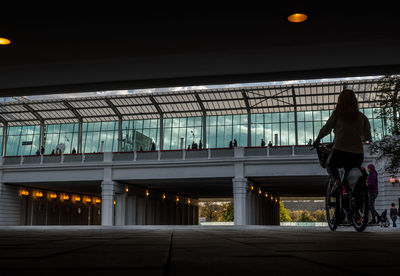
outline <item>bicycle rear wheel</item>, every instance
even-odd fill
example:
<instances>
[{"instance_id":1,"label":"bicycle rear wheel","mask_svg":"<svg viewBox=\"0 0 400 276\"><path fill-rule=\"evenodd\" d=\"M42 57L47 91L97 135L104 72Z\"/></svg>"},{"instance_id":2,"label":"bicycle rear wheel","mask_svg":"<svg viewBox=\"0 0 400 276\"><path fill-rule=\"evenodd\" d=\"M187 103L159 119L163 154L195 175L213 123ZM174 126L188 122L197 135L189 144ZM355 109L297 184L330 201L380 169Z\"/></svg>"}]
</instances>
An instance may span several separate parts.
<instances>
[{"instance_id":1,"label":"bicycle rear wheel","mask_svg":"<svg viewBox=\"0 0 400 276\"><path fill-rule=\"evenodd\" d=\"M335 180L331 177L330 177L327 184L325 201L326 213L327 222L329 227L332 231L335 231L339 223L338 215L336 215L340 213L338 211L339 207L339 198L338 196L334 194L332 196L332 191L331 191L335 183Z\"/></svg>"},{"instance_id":2,"label":"bicycle rear wheel","mask_svg":"<svg viewBox=\"0 0 400 276\"><path fill-rule=\"evenodd\" d=\"M358 232L362 232L366 227L368 223L368 214L369 210L368 201L368 194L367 189L365 184L365 181L361 181L361 182L357 184L353 193L353 196L351 200L351 215L354 229Z\"/></svg>"}]
</instances>

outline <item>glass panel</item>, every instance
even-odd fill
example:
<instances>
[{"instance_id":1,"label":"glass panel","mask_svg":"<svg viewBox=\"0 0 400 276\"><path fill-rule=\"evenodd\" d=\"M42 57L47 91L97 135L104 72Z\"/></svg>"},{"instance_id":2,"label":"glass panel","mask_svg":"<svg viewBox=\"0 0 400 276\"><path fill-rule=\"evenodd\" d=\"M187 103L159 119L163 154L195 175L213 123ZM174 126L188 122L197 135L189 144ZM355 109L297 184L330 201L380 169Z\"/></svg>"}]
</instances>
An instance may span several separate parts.
<instances>
[{"instance_id":1,"label":"glass panel","mask_svg":"<svg viewBox=\"0 0 400 276\"><path fill-rule=\"evenodd\" d=\"M321 111L321 119L324 123L325 122L329 119L330 115L328 110L325 110Z\"/></svg>"},{"instance_id":2,"label":"glass panel","mask_svg":"<svg viewBox=\"0 0 400 276\"><path fill-rule=\"evenodd\" d=\"M282 122L288 122L289 120L289 114L285 112L280 114L281 118L280 117L281 121Z\"/></svg>"},{"instance_id":3,"label":"glass panel","mask_svg":"<svg viewBox=\"0 0 400 276\"><path fill-rule=\"evenodd\" d=\"M240 134L239 145L242 146L246 146L248 145L247 140L247 124L245 125L241 125L240 128Z\"/></svg>"},{"instance_id":4,"label":"glass panel","mask_svg":"<svg viewBox=\"0 0 400 276\"><path fill-rule=\"evenodd\" d=\"M167 128L173 127L172 126L172 119L164 119L163 124L164 122L164 127Z\"/></svg>"},{"instance_id":5,"label":"glass panel","mask_svg":"<svg viewBox=\"0 0 400 276\"><path fill-rule=\"evenodd\" d=\"M264 115L264 119L265 123L271 123L272 117L271 113L267 113L265 114Z\"/></svg>"},{"instance_id":6,"label":"glass panel","mask_svg":"<svg viewBox=\"0 0 400 276\"><path fill-rule=\"evenodd\" d=\"M295 136L296 135L295 132L295 123L289 123L289 130L288 132L289 140L288 144L291 145L296 145Z\"/></svg>"},{"instance_id":7,"label":"glass panel","mask_svg":"<svg viewBox=\"0 0 400 276\"><path fill-rule=\"evenodd\" d=\"M321 111L313 111L313 120L316 121L320 121L321 119Z\"/></svg>"},{"instance_id":8,"label":"glass panel","mask_svg":"<svg viewBox=\"0 0 400 276\"><path fill-rule=\"evenodd\" d=\"M303 145L306 144L305 131L304 126L304 122L298 122L298 143L299 145Z\"/></svg>"},{"instance_id":9,"label":"glass panel","mask_svg":"<svg viewBox=\"0 0 400 276\"><path fill-rule=\"evenodd\" d=\"M273 113L272 116L272 122L275 123L279 123L279 113Z\"/></svg>"},{"instance_id":10,"label":"glass panel","mask_svg":"<svg viewBox=\"0 0 400 276\"><path fill-rule=\"evenodd\" d=\"M187 125L191 127L193 127L195 125L194 120L194 118L192 117L188 118L187 119Z\"/></svg>"},{"instance_id":11,"label":"glass panel","mask_svg":"<svg viewBox=\"0 0 400 276\"><path fill-rule=\"evenodd\" d=\"M310 111L306 111L305 114L305 121L313 121L312 112Z\"/></svg>"},{"instance_id":12,"label":"glass panel","mask_svg":"<svg viewBox=\"0 0 400 276\"><path fill-rule=\"evenodd\" d=\"M313 123L311 122L305 122L305 131L306 129L305 138L305 143L306 145L309 139L313 139Z\"/></svg>"},{"instance_id":13,"label":"glass panel","mask_svg":"<svg viewBox=\"0 0 400 276\"><path fill-rule=\"evenodd\" d=\"M305 116L304 112L297 112L297 119L300 123L300 121L304 121L305 117Z\"/></svg>"},{"instance_id":14,"label":"glass panel","mask_svg":"<svg viewBox=\"0 0 400 276\"><path fill-rule=\"evenodd\" d=\"M211 126L207 128L208 131L207 136L208 144L208 148L213 148L217 147L216 144L216 128L215 126Z\"/></svg>"},{"instance_id":15,"label":"glass panel","mask_svg":"<svg viewBox=\"0 0 400 276\"><path fill-rule=\"evenodd\" d=\"M289 122L294 122L295 120L294 116L294 112L290 112L288 113L289 117Z\"/></svg>"},{"instance_id":16,"label":"glass panel","mask_svg":"<svg viewBox=\"0 0 400 276\"><path fill-rule=\"evenodd\" d=\"M273 145L280 145L279 137L280 133L280 128L279 124L275 124L277 123L271 125L272 127L272 136L273 134L272 139L273 139L272 142Z\"/></svg>"},{"instance_id":17,"label":"glass panel","mask_svg":"<svg viewBox=\"0 0 400 276\"><path fill-rule=\"evenodd\" d=\"M289 141L288 123L281 123L281 145L288 145Z\"/></svg>"},{"instance_id":18,"label":"glass panel","mask_svg":"<svg viewBox=\"0 0 400 276\"><path fill-rule=\"evenodd\" d=\"M225 120L224 116L218 116L217 119L217 125L219 125L220 126L225 125Z\"/></svg>"},{"instance_id":19,"label":"glass panel","mask_svg":"<svg viewBox=\"0 0 400 276\"><path fill-rule=\"evenodd\" d=\"M150 128L150 124L151 120L143 120L143 129L148 128ZM179 120L178 123L179 125Z\"/></svg>"},{"instance_id":20,"label":"glass panel","mask_svg":"<svg viewBox=\"0 0 400 276\"><path fill-rule=\"evenodd\" d=\"M247 114L245 115L241 115L241 124L246 125L247 127L248 121L248 115Z\"/></svg>"},{"instance_id":21,"label":"glass panel","mask_svg":"<svg viewBox=\"0 0 400 276\"><path fill-rule=\"evenodd\" d=\"M211 116L207 118L209 118L209 125L217 125L217 117L215 116Z\"/></svg>"}]
</instances>

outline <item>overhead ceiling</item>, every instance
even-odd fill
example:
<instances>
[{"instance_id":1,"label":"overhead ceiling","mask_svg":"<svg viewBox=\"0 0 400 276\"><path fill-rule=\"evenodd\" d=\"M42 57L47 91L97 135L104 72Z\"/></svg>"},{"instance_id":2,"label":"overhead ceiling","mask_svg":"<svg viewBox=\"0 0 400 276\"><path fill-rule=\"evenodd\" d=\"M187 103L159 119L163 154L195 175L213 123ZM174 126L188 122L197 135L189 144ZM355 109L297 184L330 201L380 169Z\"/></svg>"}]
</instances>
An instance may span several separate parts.
<instances>
[{"instance_id":1,"label":"overhead ceiling","mask_svg":"<svg viewBox=\"0 0 400 276\"><path fill-rule=\"evenodd\" d=\"M7 37L13 42L9 45L0 47L0 96L7 96L105 90L248 82L293 79L303 79L400 73L400 38L397 34L400 26L397 16L387 8L383 10L376 9L368 11L344 7L340 9L293 7L289 8L241 9L192 9L172 12L161 9L144 10L132 9L125 11L94 11L77 13L72 9L68 15L12 12L2 12L0 19L0 37ZM304 11L310 18L303 23L290 23L286 17L295 10Z\"/></svg>"}]
</instances>

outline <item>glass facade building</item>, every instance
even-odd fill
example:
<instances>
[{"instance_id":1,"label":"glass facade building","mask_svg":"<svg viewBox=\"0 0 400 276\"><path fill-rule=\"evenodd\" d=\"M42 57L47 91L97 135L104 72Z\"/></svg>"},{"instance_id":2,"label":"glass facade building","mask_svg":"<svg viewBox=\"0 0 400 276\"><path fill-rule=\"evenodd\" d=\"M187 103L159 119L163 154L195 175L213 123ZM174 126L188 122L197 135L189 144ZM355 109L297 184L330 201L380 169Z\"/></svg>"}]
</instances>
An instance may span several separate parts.
<instances>
[{"instance_id":1,"label":"glass facade building","mask_svg":"<svg viewBox=\"0 0 400 276\"><path fill-rule=\"evenodd\" d=\"M261 146L261 138L268 144L269 140L274 145L279 146L296 145L295 137L297 129L298 145L306 145L309 139L314 141L320 130L331 114L331 110L303 112L297 112L297 128L295 125L293 112L255 114L251 114L251 143L248 145L248 115L240 115L206 116L207 143L202 142L204 148L219 148L228 147L230 141L237 140L238 146ZM164 137L163 150L172 150L186 148L193 143L199 144L203 136L202 117L186 117L184 118L172 118L164 119ZM151 144L154 140L156 146L156 151L160 149L159 143L160 139L160 119L150 119L146 120L131 120L122 122L122 144L121 151L151 150ZM118 121L82 123L82 148L84 153L103 152L113 152L118 151ZM34 155L40 148L40 125L34 126L18 126L8 127L6 156L23 155ZM65 146L65 153L71 153L73 149L78 150L78 123L73 124L54 124L45 126L44 137L44 144L45 154L49 154L61 144ZM387 134L384 120L378 118L373 109L363 109L364 114L369 118L373 139L378 141L383 135ZM333 141L334 135L332 133L321 141L325 142Z\"/></svg>"},{"instance_id":2,"label":"glass facade building","mask_svg":"<svg viewBox=\"0 0 400 276\"><path fill-rule=\"evenodd\" d=\"M236 141L238 146L260 146L262 138L267 145L270 141L274 146L305 145L310 139L314 141L319 131L328 119L336 104L339 93L346 87L354 90L359 101L360 109L369 119L374 140L378 140L387 133L387 121L378 117L376 105L378 101L376 87L377 79L356 81L339 81L323 83L309 83L293 85L278 85L258 87L234 88L136 94L101 97L63 99L40 101L13 102L0 104L0 121L2 125L0 133L2 155L35 155L43 145L45 154L50 154L59 147L63 147L64 153L81 152L85 153L150 150L154 144L156 150L173 150L192 147L194 143L201 144L203 148L219 148L228 147L230 142ZM333 141L333 133L323 139L323 142Z\"/></svg>"}]
</instances>

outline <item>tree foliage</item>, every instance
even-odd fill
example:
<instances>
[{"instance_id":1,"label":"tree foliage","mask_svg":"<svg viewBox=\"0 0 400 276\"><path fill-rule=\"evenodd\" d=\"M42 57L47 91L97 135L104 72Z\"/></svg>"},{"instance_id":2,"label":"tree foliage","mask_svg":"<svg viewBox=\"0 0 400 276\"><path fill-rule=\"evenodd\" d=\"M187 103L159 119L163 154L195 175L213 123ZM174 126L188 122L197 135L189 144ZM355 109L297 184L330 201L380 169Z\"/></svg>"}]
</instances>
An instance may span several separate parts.
<instances>
[{"instance_id":1,"label":"tree foliage","mask_svg":"<svg viewBox=\"0 0 400 276\"><path fill-rule=\"evenodd\" d=\"M380 108L378 112L379 118L381 118L385 121L387 121L389 130L393 135L400 135L400 122L399 118L400 104L400 76L394 75L396 76L385 76L381 78L378 82L376 89L377 93L377 97L379 101L378 105Z\"/></svg>"},{"instance_id":2,"label":"tree foliage","mask_svg":"<svg viewBox=\"0 0 400 276\"><path fill-rule=\"evenodd\" d=\"M283 222L291 222L292 220L287 209L284 206L283 202L281 200L280 203L280 221Z\"/></svg>"},{"instance_id":3,"label":"tree foliage","mask_svg":"<svg viewBox=\"0 0 400 276\"><path fill-rule=\"evenodd\" d=\"M231 202L220 204L216 204L212 202L203 202L205 203L200 206L199 213L199 217L204 217L206 222L231 222L234 220L234 216L233 203Z\"/></svg>"},{"instance_id":4,"label":"tree foliage","mask_svg":"<svg viewBox=\"0 0 400 276\"><path fill-rule=\"evenodd\" d=\"M371 144L371 151L378 154L378 160L385 158L387 161L384 168L386 172L392 175L395 175L400 172L400 113L400 76L384 76L379 81L376 89L378 93L377 96L379 103L378 117L385 121L391 135L385 135L382 139Z\"/></svg>"},{"instance_id":5,"label":"tree foliage","mask_svg":"<svg viewBox=\"0 0 400 276\"><path fill-rule=\"evenodd\" d=\"M307 210L288 210L288 214L293 222L325 222L326 220L326 215L324 210L318 210L311 212Z\"/></svg>"}]
</instances>

